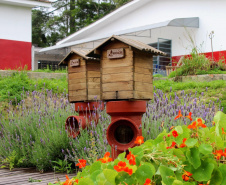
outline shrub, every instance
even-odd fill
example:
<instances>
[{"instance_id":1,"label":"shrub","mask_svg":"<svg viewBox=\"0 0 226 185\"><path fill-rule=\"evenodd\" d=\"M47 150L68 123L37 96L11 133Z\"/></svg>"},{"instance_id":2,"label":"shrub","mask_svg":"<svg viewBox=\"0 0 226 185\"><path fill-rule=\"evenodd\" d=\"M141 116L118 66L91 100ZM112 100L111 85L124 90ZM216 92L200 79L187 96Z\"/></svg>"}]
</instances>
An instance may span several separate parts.
<instances>
[{"instance_id":1,"label":"shrub","mask_svg":"<svg viewBox=\"0 0 226 185\"><path fill-rule=\"evenodd\" d=\"M129 149L130 153L125 157L125 153L120 154L114 161L109 160L109 155L107 152L104 157L91 165L86 167L73 178L69 179L64 183L59 182L58 184L87 184L91 185L98 184L110 184L114 185L123 184L149 185L151 184L160 185L164 184L169 185L183 185L205 184L224 185L226 182L226 166L224 158L226 155L225 143L226 115L221 112L217 112L214 119L216 126L210 128L206 127L205 122L200 118L196 118L195 121L188 126L177 126L168 133L165 129L155 140L148 140L142 145ZM86 161L80 159L80 163L77 164L82 168L86 165Z\"/></svg>"}]
</instances>

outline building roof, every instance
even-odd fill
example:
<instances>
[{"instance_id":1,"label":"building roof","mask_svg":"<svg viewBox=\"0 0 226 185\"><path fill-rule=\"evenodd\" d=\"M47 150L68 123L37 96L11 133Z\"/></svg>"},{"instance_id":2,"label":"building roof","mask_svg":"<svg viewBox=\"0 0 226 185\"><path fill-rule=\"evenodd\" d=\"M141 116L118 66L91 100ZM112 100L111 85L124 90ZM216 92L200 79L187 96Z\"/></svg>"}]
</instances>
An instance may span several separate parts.
<instances>
[{"instance_id":1,"label":"building roof","mask_svg":"<svg viewBox=\"0 0 226 185\"><path fill-rule=\"evenodd\" d=\"M115 39L124 43L128 45L133 47L134 48L139 50L142 51L150 53L157 55L161 55L166 56L167 54L157 49L146 44L139 41L127 38L120 36L119 36L114 35L110 37L98 46L92 50L88 53L87 52L87 56L91 56L94 57L94 51L97 50L104 45L105 45L113 39Z\"/></svg>"},{"instance_id":2,"label":"building roof","mask_svg":"<svg viewBox=\"0 0 226 185\"><path fill-rule=\"evenodd\" d=\"M82 57L86 60L99 60L98 58L90 57L86 56L86 54L90 52L90 50L78 49L74 49L70 51L61 61L58 65L63 65L67 63L65 61L70 55L75 54L76 54Z\"/></svg>"},{"instance_id":3,"label":"building roof","mask_svg":"<svg viewBox=\"0 0 226 185\"><path fill-rule=\"evenodd\" d=\"M32 7L40 6L47 7L51 7L51 2L47 0L1 0L0 3L5 4L20 6L34 8Z\"/></svg>"}]
</instances>

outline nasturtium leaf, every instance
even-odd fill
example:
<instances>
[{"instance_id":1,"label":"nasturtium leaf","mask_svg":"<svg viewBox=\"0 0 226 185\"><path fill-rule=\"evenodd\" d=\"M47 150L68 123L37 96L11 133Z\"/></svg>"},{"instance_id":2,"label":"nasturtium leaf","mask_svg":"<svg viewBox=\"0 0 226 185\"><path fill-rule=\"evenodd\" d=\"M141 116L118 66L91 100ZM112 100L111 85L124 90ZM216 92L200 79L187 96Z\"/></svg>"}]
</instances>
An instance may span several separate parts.
<instances>
[{"instance_id":1,"label":"nasturtium leaf","mask_svg":"<svg viewBox=\"0 0 226 185\"><path fill-rule=\"evenodd\" d=\"M106 169L96 177L97 184L100 185L115 185L115 178L118 174L115 170L107 169Z\"/></svg>"},{"instance_id":2,"label":"nasturtium leaf","mask_svg":"<svg viewBox=\"0 0 226 185\"><path fill-rule=\"evenodd\" d=\"M205 155L211 154L213 149L211 145L207 144L201 144L199 147L200 154L201 153Z\"/></svg>"},{"instance_id":3,"label":"nasturtium leaf","mask_svg":"<svg viewBox=\"0 0 226 185\"><path fill-rule=\"evenodd\" d=\"M183 176L183 172L181 171L176 171L175 174L177 180L182 181L183 181L182 174Z\"/></svg>"},{"instance_id":4,"label":"nasturtium leaf","mask_svg":"<svg viewBox=\"0 0 226 185\"><path fill-rule=\"evenodd\" d=\"M215 114L214 118L214 122L217 123L219 123L219 126L223 126L226 125L226 114L222 113L224 112L219 111ZM226 130L226 127L225 128Z\"/></svg>"},{"instance_id":5,"label":"nasturtium leaf","mask_svg":"<svg viewBox=\"0 0 226 185\"><path fill-rule=\"evenodd\" d=\"M175 130L179 133L177 134L183 134L183 130L181 126L177 126L176 128L175 126Z\"/></svg>"},{"instance_id":6,"label":"nasturtium leaf","mask_svg":"<svg viewBox=\"0 0 226 185\"><path fill-rule=\"evenodd\" d=\"M216 136L215 138L215 142L217 147L222 148L224 147L224 142L221 137L222 136Z\"/></svg>"},{"instance_id":7,"label":"nasturtium leaf","mask_svg":"<svg viewBox=\"0 0 226 185\"><path fill-rule=\"evenodd\" d=\"M223 177L221 171L218 169L214 169L214 170L212 174L211 181L210 179L210 184L208 185L220 185L223 183L221 183L223 179Z\"/></svg>"},{"instance_id":8,"label":"nasturtium leaf","mask_svg":"<svg viewBox=\"0 0 226 185\"><path fill-rule=\"evenodd\" d=\"M182 185L196 185L195 182L186 182Z\"/></svg>"},{"instance_id":9,"label":"nasturtium leaf","mask_svg":"<svg viewBox=\"0 0 226 185\"><path fill-rule=\"evenodd\" d=\"M90 175L90 179L94 180L92 181L95 182L96 182L96 178L101 172L102 174L102 170L100 169L95 171Z\"/></svg>"},{"instance_id":10,"label":"nasturtium leaf","mask_svg":"<svg viewBox=\"0 0 226 185\"><path fill-rule=\"evenodd\" d=\"M97 170L100 170L101 168L101 163L102 165L101 161L98 161L94 163L91 165L90 171L90 175L91 174Z\"/></svg>"},{"instance_id":11,"label":"nasturtium leaf","mask_svg":"<svg viewBox=\"0 0 226 185\"><path fill-rule=\"evenodd\" d=\"M144 142L143 146L148 147L152 147L154 142L153 140L148 140Z\"/></svg>"},{"instance_id":12,"label":"nasturtium leaf","mask_svg":"<svg viewBox=\"0 0 226 185\"><path fill-rule=\"evenodd\" d=\"M198 167L200 168L194 169L193 169L191 173L193 174L192 177L197 181L209 181L211 179L211 175L213 171L214 167L214 164L209 162L208 160L204 160L206 161L201 161L201 166Z\"/></svg>"},{"instance_id":13,"label":"nasturtium leaf","mask_svg":"<svg viewBox=\"0 0 226 185\"><path fill-rule=\"evenodd\" d=\"M183 182L179 180L174 180L172 185L183 185Z\"/></svg>"},{"instance_id":14,"label":"nasturtium leaf","mask_svg":"<svg viewBox=\"0 0 226 185\"><path fill-rule=\"evenodd\" d=\"M134 179L135 178L131 178L131 176L127 173L123 171L119 173L118 174L115 179L115 181L117 185L121 183L121 184L126 183L129 185L130 184L135 184Z\"/></svg>"},{"instance_id":15,"label":"nasturtium leaf","mask_svg":"<svg viewBox=\"0 0 226 185\"><path fill-rule=\"evenodd\" d=\"M219 169L221 171L223 179L222 180L222 184L221 182L222 185L226 184L226 164L224 164L220 166Z\"/></svg>"},{"instance_id":16,"label":"nasturtium leaf","mask_svg":"<svg viewBox=\"0 0 226 185\"><path fill-rule=\"evenodd\" d=\"M119 161L125 161L126 152L122 152L124 153L119 154L117 158Z\"/></svg>"},{"instance_id":17,"label":"nasturtium leaf","mask_svg":"<svg viewBox=\"0 0 226 185\"><path fill-rule=\"evenodd\" d=\"M178 157L180 161L185 161L186 159L186 158L183 152L179 149L173 149L173 155L177 156Z\"/></svg>"},{"instance_id":18,"label":"nasturtium leaf","mask_svg":"<svg viewBox=\"0 0 226 185\"><path fill-rule=\"evenodd\" d=\"M79 185L94 185L94 183L90 178L84 177L85 178L80 178L79 181Z\"/></svg>"},{"instance_id":19,"label":"nasturtium leaf","mask_svg":"<svg viewBox=\"0 0 226 185\"><path fill-rule=\"evenodd\" d=\"M163 133L159 134L155 140L154 139L154 144L157 145L157 144L162 142L163 141L165 140L163 138L166 134L165 130Z\"/></svg>"},{"instance_id":20,"label":"nasturtium leaf","mask_svg":"<svg viewBox=\"0 0 226 185\"><path fill-rule=\"evenodd\" d=\"M186 155L188 160L196 170L201 164L200 155L199 157L199 152L198 148L194 147L195 148L189 148L191 149L187 150Z\"/></svg>"},{"instance_id":21,"label":"nasturtium leaf","mask_svg":"<svg viewBox=\"0 0 226 185\"><path fill-rule=\"evenodd\" d=\"M140 146L136 146L138 147L130 148L129 151L131 151L132 154L136 156L140 156L143 157L144 153L143 152L143 148Z\"/></svg>"},{"instance_id":22,"label":"nasturtium leaf","mask_svg":"<svg viewBox=\"0 0 226 185\"><path fill-rule=\"evenodd\" d=\"M190 139L187 139L185 143L188 147L192 147L196 144L198 140L193 138L188 138Z\"/></svg>"},{"instance_id":23,"label":"nasturtium leaf","mask_svg":"<svg viewBox=\"0 0 226 185\"><path fill-rule=\"evenodd\" d=\"M175 179L174 177L174 173L173 170L172 170L165 166L160 166L159 169L162 179L163 183L167 185L172 185Z\"/></svg>"},{"instance_id":24,"label":"nasturtium leaf","mask_svg":"<svg viewBox=\"0 0 226 185\"><path fill-rule=\"evenodd\" d=\"M138 167L135 173L135 175L137 179L140 184L144 184L146 179L149 178L150 180L155 173L155 167L149 163L142 163L142 165Z\"/></svg>"}]
</instances>

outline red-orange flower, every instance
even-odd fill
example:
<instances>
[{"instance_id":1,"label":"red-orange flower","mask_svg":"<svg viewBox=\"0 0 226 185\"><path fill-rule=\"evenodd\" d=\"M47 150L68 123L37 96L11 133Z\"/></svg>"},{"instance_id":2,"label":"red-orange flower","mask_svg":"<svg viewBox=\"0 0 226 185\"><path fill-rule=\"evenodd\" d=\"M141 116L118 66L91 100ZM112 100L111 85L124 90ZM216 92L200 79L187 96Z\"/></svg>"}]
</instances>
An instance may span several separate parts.
<instances>
[{"instance_id":1,"label":"red-orange flower","mask_svg":"<svg viewBox=\"0 0 226 185\"><path fill-rule=\"evenodd\" d=\"M187 128L190 129L197 129L196 123L197 124L195 120L194 123L193 121L190 125L189 124Z\"/></svg>"},{"instance_id":2,"label":"red-orange flower","mask_svg":"<svg viewBox=\"0 0 226 185\"><path fill-rule=\"evenodd\" d=\"M206 127L205 123L204 125L201 118L199 118L197 119L198 125L196 126L201 126L202 128L206 128Z\"/></svg>"},{"instance_id":3,"label":"red-orange flower","mask_svg":"<svg viewBox=\"0 0 226 185\"><path fill-rule=\"evenodd\" d=\"M187 146L185 143L187 139L188 138L184 138L181 145L180 144L180 148L183 148Z\"/></svg>"},{"instance_id":4,"label":"red-orange flower","mask_svg":"<svg viewBox=\"0 0 226 185\"><path fill-rule=\"evenodd\" d=\"M226 134L226 131L225 133L223 126L222 128L222 135Z\"/></svg>"},{"instance_id":5,"label":"red-orange flower","mask_svg":"<svg viewBox=\"0 0 226 185\"><path fill-rule=\"evenodd\" d=\"M192 176L192 174L190 172L186 171L185 171L183 175L182 176L182 177L184 181L188 181L190 176Z\"/></svg>"},{"instance_id":6,"label":"red-orange flower","mask_svg":"<svg viewBox=\"0 0 226 185\"><path fill-rule=\"evenodd\" d=\"M78 179L77 179L75 181L78 185Z\"/></svg>"},{"instance_id":7,"label":"red-orange flower","mask_svg":"<svg viewBox=\"0 0 226 185\"><path fill-rule=\"evenodd\" d=\"M103 158L102 158L97 161L102 161L100 162L105 163L113 161L113 159L108 156L110 156L110 152L106 152Z\"/></svg>"},{"instance_id":8,"label":"red-orange flower","mask_svg":"<svg viewBox=\"0 0 226 185\"><path fill-rule=\"evenodd\" d=\"M71 181L67 175L66 176L66 180L63 185L72 185L72 179Z\"/></svg>"},{"instance_id":9,"label":"red-orange flower","mask_svg":"<svg viewBox=\"0 0 226 185\"><path fill-rule=\"evenodd\" d=\"M166 147L166 149L170 149L175 147L176 143L176 142L173 141L170 147Z\"/></svg>"},{"instance_id":10,"label":"red-orange flower","mask_svg":"<svg viewBox=\"0 0 226 185\"><path fill-rule=\"evenodd\" d=\"M135 157L131 152L131 150L127 156L127 160L129 161L130 165L136 165L135 158Z\"/></svg>"},{"instance_id":11,"label":"red-orange flower","mask_svg":"<svg viewBox=\"0 0 226 185\"><path fill-rule=\"evenodd\" d=\"M221 156L222 156L226 155L223 153L223 150L216 150L215 154L214 152L213 154L214 154L216 159L219 160L220 160Z\"/></svg>"},{"instance_id":12,"label":"red-orange flower","mask_svg":"<svg viewBox=\"0 0 226 185\"><path fill-rule=\"evenodd\" d=\"M114 169L118 172L124 171L124 169L126 166L126 162L120 161L119 160L118 165L114 166Z\"/></svg>"},{"instance_id":13,"label":"red-orange flower","mask_svg":"<svg viewBox=\"0 0 226 185\"><path fill-rule=\"evenodd\" d=\"M140 144L144 143L143 139L145 138L142 136L138 136L135 141L134 143L137 144L142 145Z\"/></svg>"},{"instance_id":14,"label":"red-orange flower","mask_svg":"<svg viewBox=\"0 0 226 185\"><path fill-rule=\"evenodd\" d=\"M172 131L173 138L174 136L175 138L178 137L178 134L176 130Z\"/></svg>"},{"instance_id":15,"label":"red-orange flower","mask_svg":"<svg viewBox=\"0 0 226 185\"><path fill-rule=\"evenodd\" d=\"M175 120L181 117L183 117L182 113L181 115L181 110L179 110L178 115L173 119Z\"/></svg>"},{"instance_id":16,"label":"red-orange flower","mask_svg":"<svg viewBox=\"0 0 226 185\"><path fill-rule=\"evenodd\" d=\"M148 178L147 178L144 184L145 185L151 185L151 180Z\"/></svg>"},{"instance_id":17,"label":"red-orange flower","mask_svg":"<svg viewBox=\"0 0 226 185\"><path fill-rule=\"evenodd\" d=\"M192 120L191 115L193 114L191 113L190 111L188 116L184 116L190 119L191 122Z\"/></svg>"},{"instance_id":18,"label":"red-orange flower","mask_svg":"<svg viewBox=\"0 0 226 185\"><path fill-rule=\"evenodd\" d=\"M127 167L126 168L125 166L124 171L130 175L132 175L133 171L133 170Z\"/></svg>"},{"instance_id":19,"label":"red-orange flower","mask_svg":"<svg viewBox=\"0 0 226 185\"><path fill-rule=\"evenodd\" d=\"M79 159L79 163L78 163L75 165L80 167L78 168L82 168L86 166L86 160L82 159Z\"/></svg>"}]
</instances>

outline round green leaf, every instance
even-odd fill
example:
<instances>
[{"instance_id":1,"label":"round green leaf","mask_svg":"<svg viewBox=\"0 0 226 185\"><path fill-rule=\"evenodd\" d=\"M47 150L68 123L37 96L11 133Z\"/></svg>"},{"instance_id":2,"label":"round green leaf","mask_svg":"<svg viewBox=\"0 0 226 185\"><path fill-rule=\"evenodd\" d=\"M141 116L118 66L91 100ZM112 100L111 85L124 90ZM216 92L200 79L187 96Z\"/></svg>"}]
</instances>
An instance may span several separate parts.
<instances>
[{"instance_id":1,"label":"round green leaf","mask_svg":"<svg viewBox=\"0 0 226 185\"><path fill-rule=\"evenodd\" d=\"M101 161L98 161L96 162L91 165L90 172L91 174L97 170L100 170L101 168L101 163L102 165Z\"/></svg>"},{"instance_id":2,"label":"round green leaf","mask_svg":"<svg viewBox=\"0 0 226 185\"><path fill-rule=\"evenodd\" d=\"M198 140L193 138L188 138L190 139L187 139L185 143L188 147L192 147L196 144Z\"/></svg>"},{"instance_id":3,"label":"round green leaf","mask_svg":"<svg viewBox=\"0 0 226 185\"><path fill-rule=\"evenodd\" d=\"M211 154L213 149L211 145L207 144L201 144L199 148L200 153L205 154L203 155Z\"/></svg>"},{"instance_id":4,"label":"round green leaf","mask_svg":"<svg viewBox=\"0 0 226 185\"><path fill-rule=\"evenodd\" d=\"M223 179L222 178L222 183L220 184L223 184L221 185L226 184L226 164L224 164L220 166L219 169L221 171Z\"/></svg>"},{"instance_id":5,"label":"round green leaf","mask_svg":"<svg viewBox=\"0 0 226 185\"><path fill-rule=\"evenodd\" d=\"M144 184L146 179L149 178L150 180L155 173L155 169L154 166L148 163L142 163L142 165L138 167L135 173L135 175L137 179L140 184Z\"/></svg>"},{"instance_id":6,"label":"round green leaf","mask_svg":"<svg viewBox=\"0 0 226 185\"><path fill-rule=\"evenodd\" d=\"M89 178L82 178L80 179L79 180L79 185L89 185L87 184L91 185L94 185L94 182Z\"/></svg>"},{"instance_id":7,"label":"round green leaf","mask_svg":"<svg viewBox=\"0 0 226 185\"><path fill-rule=\"evenodd\" d=\"M210 161L201 161L201 166L198 167L200 168L194 169L192 171L192 175L193 173L192 177L197 181L209 181L211 179L211 175L213 171L214 167L214 164L209 162Z\"/></svg>"},{"instance_id":8,"label":"round green leaf","mask_svg":"<svg viewBox=\"0 0 226 185\"><path fill-rule=\"evenodd\" d=\"M210 181L210 184L208 185L221 185L221 183L223 179L223 177L221 171L219 169L215 169L213 172L212 177Z\"/></svg>"},{"instance_id":9,"label":"round green leaf","mask_svg":"<svg viewBox=\"0 0 226 185\"><path fill-rule=\"evenodd\" d=\"M173 170L172 170L169 168L165 166L160 166L159 169L162 179L163 183L165 183L167 185L172 185L175 179L173 178L174 174Z\"/></svg>"},{"instance_id":10,"label":"round green leaf","mask_svg":"<svg viewBox=\"0 0 226 185\"><path fill-rule=\"evenodd\" d=\"M131 176L127 173L123 171L119 173L118 174L116 177L115 181L117 185L121 183L122 184L126 183L129 184L135 184L134 179L135 178L131 178Z\"/></svg>"},{"instance_id":11,"label":"round green leaf","mask_svg":"<svg viewBox=\"0 0 226 185\"><path fill-rule=\"evenodd\" d=\"M183 130L181 126L177 126L176 128L175 126L175 130L180 134L183 134Z\"/></svg>"},{"instance_id":12,"label":"round green leaf","mask_svg":"<svg viewBox=\"0 0 226 185\"><path fill-rule=\"evenodd\" d=\"M197 169L201 164L200 158L199 156L199 152L198 148L190 148L186 153L187 158L190 163L192 164L195 169Z\"/></svg>"},{"instance_id":13,"label":"round green leaf","mask_svg":"<svg viewBox=\"0 0 226 185\"><path fill-rule=\"evenodd\" d=\"M183 182L178 180L174 180L173 184L171 185L183 185Z\"/></svg>"},{"instance_id":14,"label":"round green leaf","mask_svg":"<svg viewBox=\"0 0 226 185\"><path fill-rule=\"evenodd\" d=\"M115 185L115 177L116 177L118 173L114 170L109 169L105 169L104 171L103 169L103 173L101 173L97 176L96 180L98 185Z\"/></svg>"}]
</instances>

